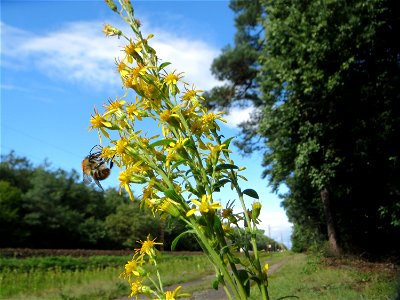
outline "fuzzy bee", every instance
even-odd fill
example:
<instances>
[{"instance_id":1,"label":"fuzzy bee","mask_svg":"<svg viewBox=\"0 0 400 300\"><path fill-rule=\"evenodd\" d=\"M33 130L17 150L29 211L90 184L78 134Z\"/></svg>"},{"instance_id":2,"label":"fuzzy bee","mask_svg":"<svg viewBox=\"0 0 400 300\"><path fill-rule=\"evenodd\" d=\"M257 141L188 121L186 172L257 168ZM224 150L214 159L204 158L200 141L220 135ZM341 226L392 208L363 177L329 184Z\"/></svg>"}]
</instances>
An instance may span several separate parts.
<instances>
[{"instance_id":1,"label":"fuzzy bee","mask_svg":"<svg viewBox=\"0 0 400 300\"><path fill-rule=\"evenodd\" d=\"M113 167L113 163L112 159L106 159L101 156L101 146L97 145L90 150L88 157L87 155L82 162L83 182L87 185L91 183L93 178L95 183L99 186L102 191L104 191L99 181L103 180L109 177L111 173L111 168ZM99 151L92 153L92 152L96 147Z\"/></svg>"}]
</instances>

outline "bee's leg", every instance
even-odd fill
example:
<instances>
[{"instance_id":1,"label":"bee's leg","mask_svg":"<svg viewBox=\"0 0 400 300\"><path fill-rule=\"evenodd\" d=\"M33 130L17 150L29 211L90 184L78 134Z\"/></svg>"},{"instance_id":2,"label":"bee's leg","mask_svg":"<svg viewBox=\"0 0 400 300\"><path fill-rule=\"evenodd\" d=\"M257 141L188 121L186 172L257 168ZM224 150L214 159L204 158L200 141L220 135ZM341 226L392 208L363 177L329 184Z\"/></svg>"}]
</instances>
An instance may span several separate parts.
<instances>
[{"instance_id":1,"label":"bee's leg","mask_svg":"<svg viewBox=\"0 0 400 300\"><path fill-rule=\"evenodd\" d=\"M97 179L94 179L94 181L103 192L104 192L104 190L100 183Z\"/></svg>"}]
</instances>

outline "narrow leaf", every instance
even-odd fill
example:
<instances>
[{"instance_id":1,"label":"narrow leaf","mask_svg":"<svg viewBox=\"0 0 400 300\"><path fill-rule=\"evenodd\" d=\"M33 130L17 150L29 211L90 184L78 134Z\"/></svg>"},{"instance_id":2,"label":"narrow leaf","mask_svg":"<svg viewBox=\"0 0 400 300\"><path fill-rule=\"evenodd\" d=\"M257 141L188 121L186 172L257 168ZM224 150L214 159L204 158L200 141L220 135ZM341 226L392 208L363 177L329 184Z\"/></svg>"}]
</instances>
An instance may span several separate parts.
<instances>
[{"instance_id":1,"label":"narrow leaf","mask_svg":"<svg viewBox=\"0 0 400 300\"><path fill-rule=\"evenodd\" d=\"M170 62L165 62L161 64L158 69L160 70L158 71L160 71L166 67L167 66L171 64Z\"/></svg>"},{"instance_id":2,"label":"narrow leaf","mask_svg":"<svg viewBox=\"0 0 400 300\"><path fill-rule=\"evenodd\" d=\"M171 246L171 251L174 251L177 244L180 238L189 233L193 233L194 235L194 231L192 230L189 230L185 231L181 233L172 241Z\"/></svg>"},{"instance_id":3,"label":"narrow leaf","mask_svg":"<svg viewBox=\"0 0 400 300\"><path fill-rule=\"evenodd\" d=\"M153 148L157 146L163 146L168 145L172 142L173 142L177 141L173 139L164 139L157 141L149 145L149 147Z\"/></svg>"},{"instance_id":4,"label":"narrow leaf","mask_svg":"<svg viewBox=\"0 0 400 300\"><path fill-rule=\"evenodd\" d=\"M216 165L216 170L219 171L225 169L239 169L239 167L235 165L231 164L221 164L217 166Z\"/></svg>"},{"instance_id":5,"label":"narrow leaf","mask_svg":"<svg viewBox=\"0 0 400 300\"><path fill-rule=\"evenodd\" d=\"M228 149L230 144L230 142L233 141L231 140L235 138L233 137L231 137L229 138L222 143L223 145L224 143L227 147Z\"/></svg>"}]
</instances>

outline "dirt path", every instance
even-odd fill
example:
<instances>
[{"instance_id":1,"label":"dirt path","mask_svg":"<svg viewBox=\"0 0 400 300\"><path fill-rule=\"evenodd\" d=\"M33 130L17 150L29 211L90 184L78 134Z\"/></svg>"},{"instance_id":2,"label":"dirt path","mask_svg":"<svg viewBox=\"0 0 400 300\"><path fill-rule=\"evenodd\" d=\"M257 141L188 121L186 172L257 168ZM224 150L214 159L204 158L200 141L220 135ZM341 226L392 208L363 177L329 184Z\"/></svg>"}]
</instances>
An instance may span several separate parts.
<instances>
[{"instance_id":1,"label":"dirt path","mask_svg":"<svg viewBox=\"0 0 400 300\"><path fill-rule=\"evenodd\" d=\"M165 289L168 290L174 290L178 286L182 286L182 292L188 292L192 294L191 300L227 300L225 292L223 288L216 290L210 287L215 276L214 274L195 280L170 286ZM287 262L287 258L280 261L269 266L268 274L272 274ZM135 298L124 297L122 298L118 298L113 300L131 300ZM141 296L137 299L148 299L147 297Z\"/></svg>"}]
</instances>

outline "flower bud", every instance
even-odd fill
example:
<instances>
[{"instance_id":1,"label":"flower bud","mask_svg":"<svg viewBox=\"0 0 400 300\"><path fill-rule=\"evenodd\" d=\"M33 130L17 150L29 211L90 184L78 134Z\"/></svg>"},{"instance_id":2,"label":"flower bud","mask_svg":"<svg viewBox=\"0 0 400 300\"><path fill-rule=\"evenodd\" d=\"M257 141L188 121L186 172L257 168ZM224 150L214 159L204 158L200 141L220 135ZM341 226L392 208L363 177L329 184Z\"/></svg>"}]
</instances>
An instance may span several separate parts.
<instances>
[{"instance_id":1,"label":"flower bud","mask_svg":"<svg viewBox=\"0 0 400 300\"><path fill-rule=\"evenodd\" d=\"M255 220L259 217L262 206L260 202L257 201L252 204L252 216L253 220Z\"/></svg>"},{"instance_id":2,"label":"flower bud","mask_svg":"<svg viewBox=\"0 0 400 300\"><path fill-rule=\"evenodd\" d=\"M117 7L114 2L113 0L105 0L106 4L115 12L117 12Z\"/></svg>"},{"instance_id":3,"label":"flower bud","mask_svg":"<svg viewBox=\"0 0 400 300\"><path fill-rule=\"evenodd\" d=\"M118 37L122 35L122 31L108 24L106 24L103 29L103 33L107 36L118 36Z\"/></svg>"},{"instance_id":4,"label":"flower bud","mask_svg":"<svg viewBox=\"0 0 400 300\"><path fill-rule=\"evenodd\" d=\"M130 14L133 14L133 8L131 4L131 1L129 0L123 0L124 5L125 4L127 12Z\"/></svg>"}]
</instances>

